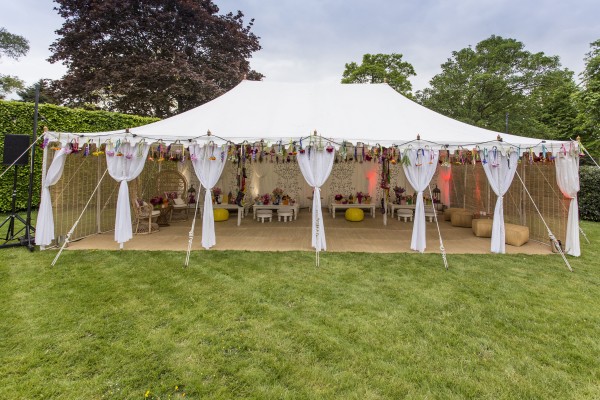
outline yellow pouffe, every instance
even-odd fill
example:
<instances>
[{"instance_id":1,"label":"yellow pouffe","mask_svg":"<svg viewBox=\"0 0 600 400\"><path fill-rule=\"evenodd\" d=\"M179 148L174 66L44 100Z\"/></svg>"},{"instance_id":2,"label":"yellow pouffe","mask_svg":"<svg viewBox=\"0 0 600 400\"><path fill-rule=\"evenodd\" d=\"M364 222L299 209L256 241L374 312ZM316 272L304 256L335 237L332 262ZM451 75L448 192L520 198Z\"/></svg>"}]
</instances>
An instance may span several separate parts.
<instances>
[{"instance_id":1,"label":"yellow pouffe","mask_svg":"<svg viewBox=\"0 0 600 400\"><path fill-rule=\"evenodd\" d=\"M456 227L460 227L471 228L472 226L472 215L470 212L466 211L456 211L451 214L451 225Z\"/></svg>"},{"instance_id":2,"label":"yellow pouffe","mask_svg":"<svg viewBox=\"0 0 600 400\"><path fill-rule=\"evenodd\" d=\"M474 235L478 237L491 238L493 221L492 219L472 219L472 228Z\"/></svg>"},{"instance_id":3,"label":"yellow pouffe","mask_svg":"<svg viewBox=\"0 0 600 400\"><path fill-rule=\"evenodd\" d=\"M528 242L529 238L529 228L526 226L511 224L505 224L505 243L510 245L517 246L521 246Z\"/></svg>"},{"instance_id":4,"label":"yellow pouffe","mask_svg":"<svg viewBox=\"0 0 600 400\"><path fill-rule=\"evenodd\" d=\"M466 209L462 208L446 208L444 211L444 220L447 221L451 221L451 214L457 211L467 211Z\"/></svg>"},{"instance_id":5,"label":"yellow pouffe","mask_svg":"<svg viewBox=\"0 0 600 400\"><path fill-rule=\"evenodd\" d=\"M345 211L345 219L349 221L356 222L358 222L364 220L364 213L362 209L356 208L350 208Z\"/></svg>"},{"instance_id":6,"label":"yellow pouffe","mask_svg":"<svg viewBox=\"0 0 600 400\"><path fill-rule=\"evenodd\" d=\"M214 221L218 222L225 221L229 219L229 211L226 209L215 209L213 210L214 214Z\"/></svg>"}]
</instances>

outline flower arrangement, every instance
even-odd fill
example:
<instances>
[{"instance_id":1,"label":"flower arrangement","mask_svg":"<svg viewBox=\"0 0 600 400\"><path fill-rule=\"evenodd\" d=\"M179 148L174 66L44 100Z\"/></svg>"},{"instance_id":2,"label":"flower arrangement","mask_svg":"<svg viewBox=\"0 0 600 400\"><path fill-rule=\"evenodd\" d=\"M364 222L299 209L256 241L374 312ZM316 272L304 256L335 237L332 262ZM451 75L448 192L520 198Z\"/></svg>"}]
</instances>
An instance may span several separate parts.
<instances>
[{"instance_id":1,"label":"flower arrangement","mask_svg":"<svg viewBox=\"0 0 600 400\"><path fill-rule=\"evenodd\" d=\"M267 193L262 196L261 199L262 204L268 205L270 203L271 199L271 198L270 194Z\"/></svg>"},{"instance_id":2,"label":"flower arrangement","mask_svg":"<svg viewBox=\"0 0 600 400\"><path fill-rule=\"evenodd\" d=\"M337 201L341 201L343 198L344 197L340 194L336 194L334 198Z\"/></svg>"},{"instance_id":3,"label":"flower arrangement","mask_svg":"<svg viewBox=\"0 0 600 400\"><path fill-rule=\"evenodd\" d=\"M222 191L219 187L215 187L214 186L213 191L214 196L218 196L221 195Z\"/></svg>"},{"instance_id":4,"label":"flower arrangement","mask_svg":"<svg viewBox=\"0 0 600 400\"><path fill-rule=\"evenodd\" d=\"M163 198L160 196L155 196L149 200L151 204L155 207L157 207L163 203Z\"/></svg>"},{"instance_id":5,"label":"flower arrangement","mask_svg":"<svg viewBox=\"0 0 600 400\"><path fill-rule=\"evenodd\" d=\"M358 203L361 204L363 199L365 196L366 195L359 191L356 194L355 198L356 198Z\"/></svg>"},{"instance_id":6,"label":"flower arrangement","mask_svg":"<svg viewBox=\"0 0 600 400\"><path fill-rule=\"evenodd\" d=\"M282 196L284 192L283 189L279 188L275 188L272 193L273 193L274 196Z\"/></svg>"}]
</instances>

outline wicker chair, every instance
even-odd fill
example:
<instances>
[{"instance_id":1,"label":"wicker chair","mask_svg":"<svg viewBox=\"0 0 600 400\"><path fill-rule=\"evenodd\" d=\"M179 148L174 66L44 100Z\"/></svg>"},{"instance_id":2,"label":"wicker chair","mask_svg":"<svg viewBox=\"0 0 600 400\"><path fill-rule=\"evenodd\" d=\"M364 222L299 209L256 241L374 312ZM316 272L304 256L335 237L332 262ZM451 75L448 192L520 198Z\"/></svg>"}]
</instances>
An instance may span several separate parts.
<instances>
[{"instance_id":1,"label":"wicker chair","mask_svg":"<svg viewBox=\"0 0 600 400\"><path fill-rule=\"evenodd\" d=\"M137 199L132 199L133 217L133 228L135 234L150 234L159 231L159 227L156 221L160 214L160 211L154 210L152 205L143 202L141 205Z\"/></svg>"},{"instance_id":2,"label":"wicker chair","mask_svg":"<svg viewBox=\"0 0 600 400\"><path fill-rule=\"evenodd\" d=\"M173 170L164 170L159 173L157 181L158 189L160 196L164 196L168 198L170 203L173 207L173 211L171 214L171 219L184 220L188 220L188 206L186 201L187 191L187 182L184 176L180 172Z\"/></svg>"}]
</instances>

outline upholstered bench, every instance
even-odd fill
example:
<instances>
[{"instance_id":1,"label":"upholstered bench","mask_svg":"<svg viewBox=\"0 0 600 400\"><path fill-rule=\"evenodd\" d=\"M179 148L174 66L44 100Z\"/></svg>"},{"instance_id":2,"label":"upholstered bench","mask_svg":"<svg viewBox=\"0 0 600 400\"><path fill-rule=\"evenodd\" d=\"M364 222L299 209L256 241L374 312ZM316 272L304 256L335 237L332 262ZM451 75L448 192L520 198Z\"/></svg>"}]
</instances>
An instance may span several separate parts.
<instances>
[{"instance_id":1,"label":"upholstered bench","mask_svg":"<svg viewBox=\"0 0 600 400\"><path fill-rule=\"evenodd\" d=\"M475 218L477 219L472 219L472 229L475 236L480 237L487 238L491 238L493 221L492 219L481 219Z\"/></svg>"},{"instance_id":2,"label":"upholstered bench","mask_svg":"<svg viewBox=\"0 0 600 400\"><path fill-rule=\"evenodd\" d=\"M294 215L294 213L292 209L278 209L277 211L278 221L282 221L281 220L282 217L284 222L291 221Z\"/></svg>"},{"instance_id":3,"label":"upholstered bench","mask_svg":"<svg viewBox=\"0 0 600 400\"><path fill-rule=\"evenodd\" d=\"M364 220L364 213L362 209L356 208L350 208L345 211L345 219L352 222L359 222Z\"/></svg>"},{"instance_id":4,"label":"upholstered bench","mask_svg":"<svg viewBox=\"0 0 600 400\"><path fill-rule=\"evenodd\" d=\"M397 212L397 217L399 221L402 219L406 222L409 220L412 221L413 219L413 211L410 209L398 209Z\"/></svg>"},{"instance_id":5,"label":"upholstered bench","mask_svg":"<svg viewBox=\"0 0 600 400\"><path fill-rule=\"evenodd\" d=\"M452 212L451 217L451 225L456 227L460 227L471 228L472 226L472 215L470 212L466 211L457 211L459 210Z\"/></svg>"},{"instance_id":6,"label":"upholstered bench","mask_svg":"<svg viewBox=\"0 0 600 400\"><path fill-rule=\"evenodd\" d=\"M446 208L444 211L444 220L447 221L451 221L451 215L456 211L468 211L464 208Z\"/></svg>"},{"instance_id":7,"label":"upholstered bench","mask_svg":"<svg viewBox=\"0 0 600 400\"><path fill-rule=\"evenodd\" d=\"M217 222L225 221L229 219L229 211L226 209L213 209L214 215L214 221Z\"/></svg>"},{"instance_id":8,"label":"upholstered bench","mask_svg":"<svg viewBox=\"0 0 600 400\"><path fill-rule=\"evenodd\" d=\"M511 224L505 224L505 243L510 245L517 246L521 246L528 242L529 238L529 228L526 226Z\"/></svg>"},{"instance_id":9,"label":"upholstered bench","mask_svg":"<svg viewBox=\"0 0 600 400\"><path fill-rule=\"evenodd\" d=\"M265 219L269 219L269 222L272 222L272 210L258 210L256 214L257 220L261 220L261 223L264 223Z\"/></svg>"}]
</instances>

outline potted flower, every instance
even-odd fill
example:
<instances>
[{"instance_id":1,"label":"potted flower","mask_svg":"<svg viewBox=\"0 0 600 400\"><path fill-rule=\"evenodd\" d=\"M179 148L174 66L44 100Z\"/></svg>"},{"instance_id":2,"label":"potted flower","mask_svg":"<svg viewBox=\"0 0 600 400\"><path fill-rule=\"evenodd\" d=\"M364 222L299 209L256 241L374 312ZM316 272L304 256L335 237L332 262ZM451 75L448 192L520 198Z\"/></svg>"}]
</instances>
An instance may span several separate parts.
<instances>
[{"instance_id":1,"label":"potted flower","mask_svg":"<svg viewBox=\"0 0 600 400\"><path fill-rule=\"evenodd\" d=\"M366 196L361 192L360 191L356 193L356 197L358 204L361 204L363 199Z\"/></svg>"},{"instance_id":2,"label":"potted flower","mask_svg":"<svg viewBox=\"0 0 600 400\"><path fill-rule=\"evenodd\" d=\"M261 199L262 203L262 204L267 205L269 204L271 200L271 196L267 193L268 194L264 194Z\"/></svg>"},{"instance_id":3,"label":"potted flower","mask_svg":"<svg viewBox=\"0 0 600 400\"><path fill-rule=\"evenodd\" d=\"M163 203L163 198L160 196L156 196L152 198L151 197L150 202L154 208L160 208L160 207Z\"/></svg>"},{"instance_id":4,"label":"potted flower","mask_svg":"<svg viewBox=\"0 0 600 400\"><path fill-rule=\"evenodd\" d=\"M220 188L218 187L214 187L212 191L213 192L214 200L215 200L217 204L221 204L221 196L222 192Z\"/></svg>"},{"instance_id":5,"label":"potted flower","mask_svg":"<svg viewBox=\"0 0 600 400\"><path fill-rule=\"evenodd\" d=\"M336 204L340 204L343 198L344 197L340 194L336 194L334 197L334 201L335 199Z\"/></svg>"},{"instance_id":6,"label":"potted flower","mask_svg":"<svg viewBox=\"0 0 600 400\"><path fill-rule=\"evenodd\" d=\"M405 189L401 187L397 186L396 185L393 189L396 197L396 204L401 204L402 202L403 196L404 191L405 193Z\"/></svg>"}]
</instances>

